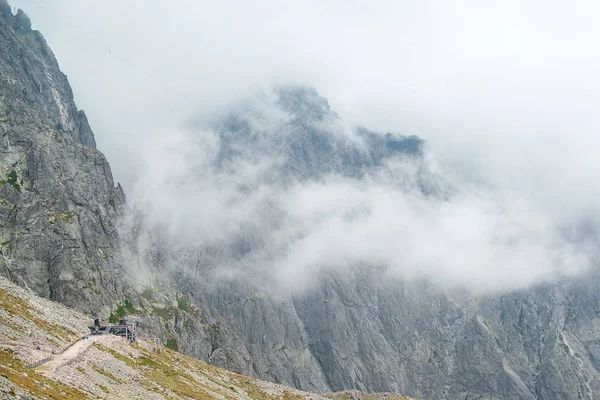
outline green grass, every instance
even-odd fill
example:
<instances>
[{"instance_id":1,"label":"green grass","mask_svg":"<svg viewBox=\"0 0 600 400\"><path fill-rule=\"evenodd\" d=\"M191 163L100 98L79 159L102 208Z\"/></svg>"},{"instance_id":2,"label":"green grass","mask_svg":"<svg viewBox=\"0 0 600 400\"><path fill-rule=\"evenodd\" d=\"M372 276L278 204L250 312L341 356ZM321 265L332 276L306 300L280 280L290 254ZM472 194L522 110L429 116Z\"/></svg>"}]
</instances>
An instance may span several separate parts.
<instances>
[{"instance_id":1,"label":"green grass","mask_svg":"<svg viewBox=\"0 0 600 400\"><path fill-rule=\"evenodd\" d=\"M38 317L35 309L31 307L30 303L24 299L14 295L3 289L0 289L0 306L4 311L8 313L10 318L14 321L14 317L22 318L35 324L37 327L56 339L65 343L69 343L78 337L75 333L59 325L54 325L49 323L45 320ZM19 329L19 325L15 325L6 320L0 320L4 324L14 329ZM57 340L49 339L49 341L57 344Z\"/></svg>"},{"instance_id":2,"label":"green grass","mask_svg":"<svg viewBox=\"0 0 600 400\"><path fill-rule=\"evenodd\" d=\"M134 368L136 367L136 362L132 359L123 355L116 351L110 348L104 346L98 343L95 343L92 345L101 351L109 353L115 357L117 359L123 362L128 366Z\"/></svg>"},{"instance_id":3,"label":"green grass","mask_svg":"<svg viewBox=\"0 0 600 400\"><path fill-rule=\"evenodd\" d=\"M0 254L7 256L11 254L11 248L12 248L10 240L0 243Z\"/></svg>"},{"instance_id":4,"label":"green grass","mask_svg":"<svg viewBox=\"0 0 600 400\"><path fill-rule=\"evenodd\" d=\"M65 213L47 213L48 221L51 224L55 224L59 222L65 222L70 223L72 222L75 215L73 212L67 212Z\"/></svg>"},{"instance_id":5,"label":"green grass","mask_svg":"<svg viewBox=\"0 0 600 400\"><path fill-rule=\"evenodd\" d=\"M189 312L190 306L188 301L186 297L184 296L181 297L177 296L177 300L178 308L183 311L188 312Z\"/></svg>"},{"instance_id":6,"label":"green grass","mask_svg":"<svg viewBox=\"0 0 600 400\"><path fill-rule=\"evenodd\" d=\"M108 394L109 393L111 392L104 386L99 384L96 385L104 392Z\"/></svg>"},{"instance_id":7,"label":"green grass","mask_svg":"<svg viewBox=\"0 0 600 400\"><path fill-rule=\"evenodd\" d=\"M164 345L168 348L175 351L178 351L178 345L177 341L173 338L169 338L168 340L167 338L167 343Z\"/></svg>"},{"instance_id":8,"label":"green grass","mask_svg":"<svg viewBox=\"0 0 600 400\"><path fill-rule=\"evenodd\" d=\"M158 315L161 319L165 321L169 320L175 315L176 315L177 311L175 308L171 307L162 308L156 307L152 307L152 310L153 314Z\"/></svg>"},{"instance_id":9,"label":"green grass","mask_svg":"<svg viewBox=\"0 0 600 400\"><path fill-rule=\"evenodd\" d=\"M118 305L116 310L112 312L109 317L109 323L117 323L121 319L122 319L127 315L132 315L138 312L133 306L130 301L126 299L122 303Z\"/></svg>"},{"instance_id":10,"label":"green grass","mask_svg":"<svg viewBox=\"0 0 600 400\"><path fill-rule=\"evenodd\" d=\"M151 300L154 298L155 292L153 288L149 286L148 286L144 288L145 289L141 292L141 296L147 300Z\"/></svg>"},{"instance_id":11,"label":"green grass","mask_svg":"<svg viewBox=\"0 0 600 400\"><path fill-rule=\"evenodd\" d=\"M3 186L7 184L11 185L14 188L19 192L21 192L21 187L18 182L18 176L15 170L12 170L8 175L7 179L5 180L0 180L0 186Z\"/></svg>"},{"instance_id":12,"label":"green grass","mask_svg":"<svg viewBox=\"0 0 600 400\"><path fill-rule=\"evenodd\" d=\"M118 383L122 384L125 382L122 380L117 378L113 375L107 371L102 368L95 366L93 366L93 369L97 372L106 377Z\"/></svg>"},{"instance_id":13,"label":"green grass","mask_svg":"<svg viewBox=\"0 0 600 400\"><path fill-rule=\"evenodd\" d=\"M2 350L0 353L0 374L10 381L11 383L32 395L38 398L45 399L83 399L90 398L78 389L56 381L51 380L37 373L35 370L27 369L23 362L16 357L11 350ZM40 383L44 383L43 387Z\"/></svg>"}]
</instances>

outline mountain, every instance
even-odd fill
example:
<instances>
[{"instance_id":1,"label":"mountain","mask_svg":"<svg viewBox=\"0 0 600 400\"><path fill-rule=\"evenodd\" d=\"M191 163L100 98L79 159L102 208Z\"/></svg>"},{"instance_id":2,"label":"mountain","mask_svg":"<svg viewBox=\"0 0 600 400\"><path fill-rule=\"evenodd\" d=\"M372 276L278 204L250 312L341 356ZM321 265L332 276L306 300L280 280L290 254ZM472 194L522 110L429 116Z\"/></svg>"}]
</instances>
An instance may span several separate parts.
<instances>
[{"instance_id":1,"label":"mountain","mask_svg":"<svg viewBox=\"0 0 600 400\"><path fill-rule=\"evenodd\" d=\"M52 299L93 312L111 309L115 299L122 297L121 279L116 277L123 273L120 257L120 243L116 225L118 212L125 199L121 186L115 187L108 162L96 148L93 134L84 113L75 107L72 92L65 75L61 73L56 59L40 33L32 30L29 18L20 10L14 17L6 1L0 1L0 8L0 146L0 253L0 273L23 286Z\"/></svg>"},{"instance_id":2,"label":"mountain","mask_svg":"<svg viewBox=\"0 0 600 400\"><path fill-rule=\"evenodd\" d=\"M379 187L391 188L390 204L408 199L418 206L452 200L459 190L429 167L425 142L417 137L348 128L323 97L310 87L286 86L264 91L210 121L193 121L181 141L164 148L173 163L149 163L149 175L141 178L126 205L123 190L114 183L108 162L98 150L84 114L76 108L70 86L40 33L31 30L29 19L21 12L13 16L6 0L0 0L0 265L0 274L37 294L82 312L114 320L126 315L137 319L146 334L159 337L169 348L239 373L319 394L354 389L369 392L397 392L428 399L595 399L600 391L600 273L594 268L581 276L498 294L472 294L423 279L408 279L391 273L390 257L398 240L409 240L412 233L398 229L401 239L385 237L368 223L374 215L384 222L399 217L370 203ZM161 360L159 366L193 362L165 349L170 360ZM118 356L96 346L94 353L128 358L128 350L114 343ZM22 362L4 352L11 373L22 372ZM374 251L364 251L367 234L376 236L381 246ZM81 332L74 330L62 337L47 338L59 347ZM332 236L344 236L343 250L327 239ZM91 316L63 317L79 326ZM44 328L31 338L41 338L53 328L40 321ZM109 391L120 385L109 379L99 383ZM105 379L91 371L93 364L80 367L97 379ZM38 375L24 384L32 391ZM65 394L69 387L47 384ZM102 395L99 385L92 393Z\"/></svg>"},{"instance_id":3,"label":"mountain","mask_svg":"<svg viewBox=\"0 0 600 400\"><path fill-rule=\"evenodd\" d=\"M300 299L280 290L281 284L271 269L274 258L289 251L289 243L305 234L299 230L288 231L296 218L287 211L288 199L300 185L326 185L329 180L338 177L352 181L367 180L390 168L387 162L409 162L417 177L393 167L393 184L408 190L413 188L431 193L437 188L425 184L426 171L422 161L422 140L417 137L378 133L367 130L344 131L339 118L314 88L292 86L259 93L254 98L235 106L233 111L207 127L197 122L196 131L185 145L185 153L174 157L189 168L182 176L163 171L162 179L155 173L137 189L135 197L149 200L135 203L145 216L129 227L134 234L128 239L138 266L143 266L146 280L143 287L152 292L178 292L201 310L194 319L198 324L191 339L189 329L171 319L168 334L182 352L244 374L287 384L309 391L326 392L335 387L342 390L362 387L360 382L335 382L328 377L338 361L327 364L318 359L303 315L298 307ZM174 197L191 203L153 209L156 204L168 204ZM211 211L198 202L199 198L209 198ZM146 300L136 304L136 308L149 309ZM232 279L222 278L225 270L238 278ZM171 280L165 283L164 272L171 272ZM193 215L178 214L180 210L190 210ZM401 388L397 382L390 382L390 388Z\"/></svg>"},{"instance_id":4,"label":"mountain","mask_svg":"<svg viewBox=\"0 0 600 400\"><path fill-rule=\"evenodd\" d=\"M130 298L138 306L142 325L147 324L148 332L157 326L159 334L170 347L177 348L168 333L172 328L169 323L185 323L186 338L198 353L212 342L226 336L228 332L204 334L203 327L213 328L219 317L204 316L202 307L184 306L176 291L167 294L142 292L137 294L128 284L136 272L123 256L123 242L119 234L119 216L125 207L125 196L120 186L114 184L109 164L96 147L94 137L84 113L76 108L71 89L52 52L39 32L33 31L28 17L21 10L14 16L7 2L3 0L0 4L0 127L2 133L0 167L1 176L0 187L1 247L0 274L42 296L82 311L105 317L119 318ZM54 396L81 397L89 387L82 392L67 378L59 376L39 393L35 390L39 376L32 372L23 380L11 381L23 368L29 357L40 355L30 351L34 341L45 348L62 347L82 333L91 318L20 293L32 302L25 303L5 291L15 289L7 285L3 290L2 324L3 336L12 342L1 345L24 350L23 354L4 351L2 383L8 385L7 395L10 399L11 385L39 395L43 398ZM260 398L276 397L278 391L295 398L321 398L315 395L296 396L294 389L275 389L274 393L262 388L253 389ZM206 340L194 338L194 329L200 329ZM90 392L97 396L104 396L97 386ZM178 354L171 353L169 362L177 362ZM203 366L205 373L216 371ZM104 388L116 384L108 380ZM201 390L192 385L185 390Z\"/></svg>"},{"instance_id":5,"label":"mountain","mask_svg":"<svg viewBox=\"0 0 600 400\"><path fill-rule=\"evenodd\" d=\"M391 391L429 399L595 399L600 391L599 353L600 323L599 271L595 268L579 277L498 294L476 294L417 279L407 280L390 274L388 266L366 260L348 261L344 268L293 264L294 258L317 253L326 257L334 248L319 251L319 241L310 241L311 246L301 246L313 233L312 214L304 212L311 202L328 202L333 193L323 189L344 182L362 188L365 182L382 182L400 192L419 193L420 199L450 200L457 190L427 169L422 150L426 144L418 138L376 133L362 129L348 135L338 117L313 88L284 86L245 102L210 127L200 125L186 148L199 149L209 143L210 155L192 151L184 189L202 188L209 197L223 195L226 216L220 219L220 208L212 209L217 222L201 219L203 226L220 226L218 233L193 228L195 215L165 214L163 218L180 221L180 231L165 229L165 220L144 226L150 249L139 253L156 277L170 270L176 289L220 319L214 330L227 332L227 337L213 341L209 352L202 353L177 330L172 331L184 352L218 365L227 366L245 374L317 392L337 391L352 388L368 392ZM177 190L177 174L155 183L175 198L186 196ZM293 197L301 197L304 221L295 219ZM332 208L344 210L351 197L335 198ZM319 188L317 197L306 197L306 188ZM318 214L318 228L329 215L329 211ZM199 210L205 210L200 197L192 196ZM197 244L186 241L191 231ZM374 210L357 210L359 216ZM219 183L215 192L210 188L215 181Z\"/></svg>"},{"instance_id":6,"label":"mountain","mask_svg":"<svg viewBox=\"0 0 600 400\"><path fill-rule=\"evenodd\" d=\"M58 398L79 399L93 398L110 399L116 398L139 399L209 399L216 398L239 399L302 399L411 400L407 397L388 393L368 395L359 392L329 394L324 396L303 392L287 387L245 377L209 365L158 345L154 341L142 338L131 344L119 336L107 335L89 336L87 325L93 322L92 318L48 300L40 298L0 278L0 331L3 335L0 344L0 399L54 399ZM41 364L30 369L36 362Z\"/></svg>"}]
</instances>

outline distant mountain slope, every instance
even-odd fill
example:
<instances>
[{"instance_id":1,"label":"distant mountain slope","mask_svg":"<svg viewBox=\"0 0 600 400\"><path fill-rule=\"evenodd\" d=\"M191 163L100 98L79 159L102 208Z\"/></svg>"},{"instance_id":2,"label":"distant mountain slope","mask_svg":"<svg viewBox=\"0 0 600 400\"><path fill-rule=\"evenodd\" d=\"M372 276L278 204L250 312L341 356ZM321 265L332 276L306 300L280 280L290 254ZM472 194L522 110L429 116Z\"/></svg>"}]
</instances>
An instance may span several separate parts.
<instances>
[{"instance_id":1,"label":"distant mountain slope","mask_svg":"<svg viewBox=\"0 0 600 400\"><path fill-rule=\"evenodd\" d=\"M64 354L70 353L68 357L50 354L52 350L57 351L89 332L86 326L93 319L58 304L38 297L0 278L0 363L0 399L30 398L49 399L123 398L132 399L289 399L340 399L375 400L379 399L398 400L411 400L407 397L393 394L367 395L358 392L334 394L326 397L242 376L214 367L161 346L156 347L153 342L141 340L134 344L112 335L92 336L79 342ZM50 356L50 362L28 370L25 365ZM42 350L35 350L39 344Z\"/></svg>"},{"instance_id":2,"label":"distant mountain slope","mask_svg":"<svg viewBox=\"0 0 600 400\"><path fill-rule=\"evenodd\" d=\"M318 392L358 389L366 392L393 391L430 399L600 399L600 279L597 267L579 277L499 294L475 294L444 286L443 275L433 277L439 285L421 279L402 280L377 256L397 252L427 254L429 236L412 243L409 221L395 225L398 233L381 228L385 235L366 224L355 226L345 223L378 214L379 227L396 218L397 207L377 209L367 194L352 208L355 197L369 192L367 188L386 188L385 193L405 193L425 205L431 201L451 205L458 191L427 168L420 138L348 129L313 88L284 87L256 96L210 126L199 126L176 159L185 169L142 184L142 209L149 214L139 243L153 243L146 251L139 247L140 265L153 265L157 283L164 272L171 270L176 288L209 314L220 316L210 332L228 332L212 342L210 351L200 349L180 325L170 332L185 353L250 375ZM376 237L375 250L352 256L370 236ZM154 204L170 204L172 208L152 209ZM393 201L405 201L404 197L392 196Z\"/></svg>"}]
</instances>

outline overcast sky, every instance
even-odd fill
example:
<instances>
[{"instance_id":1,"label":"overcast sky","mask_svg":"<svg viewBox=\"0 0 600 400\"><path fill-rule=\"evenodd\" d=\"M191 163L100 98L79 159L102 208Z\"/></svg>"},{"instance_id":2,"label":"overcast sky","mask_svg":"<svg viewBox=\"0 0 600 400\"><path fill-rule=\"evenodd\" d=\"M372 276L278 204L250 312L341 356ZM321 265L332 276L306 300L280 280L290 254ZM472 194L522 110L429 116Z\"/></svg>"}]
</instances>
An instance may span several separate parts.
<instances>
[{"instance_id":1,"label":"overcast sky","mask_svg":"<svg viewBox=\"0 0 600 400\"><path fill-rule=\"evenodd\" d=\"M114 0L92 1L68 0L11 0L11 5L23 8L48 40L72 84L79 106L88 112L101 149L105 151L119 179L128 180L126 167L138 142L167 132L191 111L209 112L259 85L280 81L313 84L346 120L361 122L375 129L416 134L444 146L502 152L494 156L495 162L511 162L516 158L553 158L573 150L591 151L595 146L600 117L596 110L600 94L600 51L598 47L600 3L593 1L357 1L196 1Z\"/></svg>"},{"instance_id":2,"label":"overcast sky","mask_svg":"<svg viewBox=\"0 0 600 400\"><path fill-rule=\"evenodd\" d=\"M244 1L153 0L9 0L12 5L26 10L35 28L42 31L71 82L78 106L86 111L96 135L98 146L108 156L116 179L123 182L128 193L143 173L147 144L177 135L185 121L217 113L230 103L272 83L299 83L313 85L346 121L378 130L420 135L437 153L465 175L486 180L498 187L506 198L519 198L546 217L578 223L583 219L599 218L600 144L600 47L596 44L600 34L600 4L596 1L509 0L499 1L464 0L446 1L292 1L270 0Z\"/></svg>"}]
</instances>

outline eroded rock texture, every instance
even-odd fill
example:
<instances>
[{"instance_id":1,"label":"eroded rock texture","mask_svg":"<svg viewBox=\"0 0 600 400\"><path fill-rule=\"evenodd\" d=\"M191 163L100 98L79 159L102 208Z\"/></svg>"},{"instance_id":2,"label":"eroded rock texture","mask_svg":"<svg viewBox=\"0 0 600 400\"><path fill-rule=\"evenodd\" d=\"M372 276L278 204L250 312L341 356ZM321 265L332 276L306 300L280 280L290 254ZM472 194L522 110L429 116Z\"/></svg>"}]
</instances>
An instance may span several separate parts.
<instances>
[{"instance_id":1,"label":"eroded rock texture","mask_svg":"<svg viewBox=\"0 0 600 400\"><path fill-rule=\"evenodd\" d=\"M119 237L116 228L117 214L125 195L119 186L115 187L108 162L96 148L94 138L84 113L76 108L67 78L59 69L57 61L40 33L31 29L29 18L20 10L14 17L7 3L2 0L0 7L0 246L1 255L0 273L42 295L86 311L95 312L103 308L110 308L121 291L121 265L119 261Z\"/></svg>"}]
</instances>

